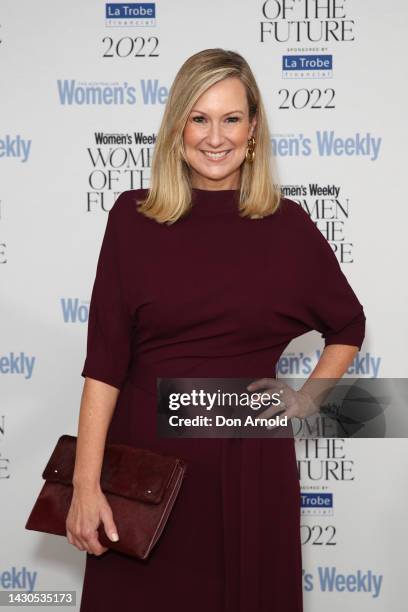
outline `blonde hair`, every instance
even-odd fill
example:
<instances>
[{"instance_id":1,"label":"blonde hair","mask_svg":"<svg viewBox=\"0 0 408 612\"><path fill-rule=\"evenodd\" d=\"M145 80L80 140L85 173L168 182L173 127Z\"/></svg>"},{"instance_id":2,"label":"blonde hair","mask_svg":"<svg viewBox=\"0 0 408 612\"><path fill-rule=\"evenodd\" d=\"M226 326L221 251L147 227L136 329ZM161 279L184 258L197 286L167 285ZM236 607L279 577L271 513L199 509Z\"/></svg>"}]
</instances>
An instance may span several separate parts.
<instances>
[{"instance_id":1,"label":"blonde hair","mask_svg":"<svg viewBox=\"0 0 408 612\"><path fill-rule=\"evenodd\" d=\"M183 145L183 132L190 113L198 98L210 87L221 80L231 77L238 77L246 89L250 121L256 115L257 122L253 134L256 140L254 162L244 162L241 167L239 203L239 215L258 218L274 213L278 207L281 197L281 190L274 180L275 171L272 158L270 136L266 114L259 89L254 76L246 60L239 53L219 48L202 50L188 58L179 70L172 84L157 137L152 161L150 189L146 198L137 202L139 212L161 223L172 224L187 213L191 206L192 188L189 169L185 156Z\"/></svg>"}]
</instances>

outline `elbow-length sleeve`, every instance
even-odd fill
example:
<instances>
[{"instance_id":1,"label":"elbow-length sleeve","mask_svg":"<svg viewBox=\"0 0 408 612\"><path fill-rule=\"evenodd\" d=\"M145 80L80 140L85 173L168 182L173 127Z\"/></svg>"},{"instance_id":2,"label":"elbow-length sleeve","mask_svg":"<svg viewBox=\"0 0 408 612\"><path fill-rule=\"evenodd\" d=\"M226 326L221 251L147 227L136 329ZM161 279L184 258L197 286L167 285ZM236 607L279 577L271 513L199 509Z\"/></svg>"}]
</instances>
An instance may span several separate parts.
<instances>
[{"instance_id":1,"label":"elbow-length sleeve","mask_svg":"<svg viewBox=\"0 0 408 612\"><path fill-rule=\"evenodd\" d=\"M302 238L299 242L301 246L298 261L300 267L297 315L302 322L310 329L319 331L324 339L325 346L332 344L352 345L361 348L365 335L365 323L366 319L363 307L359 301L342 270L335 254L329 243L309 216L298 204L294 204L298 211L298 226L296 230Z\"/></svg>"},{"instance_id":2,"label":"elbow-length sleeve","mask_svg":"<svg viewBox=\"0 0 408 612\"><path fill-rule=\"evenodd\" d=\"M90 301L87 334L87 350L81 376L88 377L101 381L120 389L125 381L131 355L131 338L132 318L124 298L123 284L118 245L119 233L120 203L125 194L121 194L109 212L98 260L96 272Z\"/></svg>"}]
</instances>

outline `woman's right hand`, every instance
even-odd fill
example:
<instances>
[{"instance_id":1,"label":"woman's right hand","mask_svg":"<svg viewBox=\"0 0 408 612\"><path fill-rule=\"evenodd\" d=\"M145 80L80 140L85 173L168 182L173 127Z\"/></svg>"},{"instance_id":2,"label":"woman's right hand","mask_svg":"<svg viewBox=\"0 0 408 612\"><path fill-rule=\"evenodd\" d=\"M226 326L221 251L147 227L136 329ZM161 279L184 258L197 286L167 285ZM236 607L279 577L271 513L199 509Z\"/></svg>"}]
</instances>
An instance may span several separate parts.
<instances>
[{"instance_id":1,"label":"woman's right hand","mask_svg":"<svg viewBox=\"0 0 408 612\"><path fill-rule=\"evenodd\" d=\"M105 496L100 487L88 487L74 486L71 504L66 521L67 538L70 543L82 551L86 551L91 554L100 555L109 549L101 545L98 538L98 526L102 521L107 537L113 541L118 541L116 526L114 522L112 510Z\"/></svg>"}]
</instances>

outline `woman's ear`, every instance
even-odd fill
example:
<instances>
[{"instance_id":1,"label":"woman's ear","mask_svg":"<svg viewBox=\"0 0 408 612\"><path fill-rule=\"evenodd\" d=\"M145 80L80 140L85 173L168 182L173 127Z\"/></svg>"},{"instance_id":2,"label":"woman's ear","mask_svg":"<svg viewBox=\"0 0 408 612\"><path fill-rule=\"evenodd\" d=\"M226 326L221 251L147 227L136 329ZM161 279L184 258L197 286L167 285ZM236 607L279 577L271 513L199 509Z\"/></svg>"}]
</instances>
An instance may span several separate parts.
<instances>
[{"instance_id":1,"label":"woman's ear","mask_svg":"<svg viewBox=\"0 0 408 612\"><path fill-rule=\"evenodd\" d=\"M251 138L254 134L257 121L256 115L252 118L251 125L249 133L249 138Z\"/></svg>"}]
</instances>

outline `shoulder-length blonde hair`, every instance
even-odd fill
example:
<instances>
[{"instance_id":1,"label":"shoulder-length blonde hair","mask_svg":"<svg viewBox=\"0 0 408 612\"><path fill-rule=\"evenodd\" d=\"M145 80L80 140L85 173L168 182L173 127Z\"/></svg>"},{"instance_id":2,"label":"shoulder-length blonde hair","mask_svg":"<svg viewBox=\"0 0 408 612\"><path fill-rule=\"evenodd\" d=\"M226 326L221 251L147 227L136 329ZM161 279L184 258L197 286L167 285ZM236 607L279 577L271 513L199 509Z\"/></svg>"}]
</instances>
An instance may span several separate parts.
<instances>
[{"instance_id":1,"label":"shoulder-length blonde hair","mask_svg":"<svg viewBox=\"0 0 408 612\"><path fill-rule=\"evenodd\" d=\"M281 197L281 191L275 180L268 123L260 92L253 74L246 60L239 53L219 48L202 50L188 58L179 70L172 84L157 137L152 162L150 188L147 198L137 202L139 212L161 223L172 224L187 213L191 208L192 188L190 174L183 147L183 132L190 113L198 98L210 87L220 81L229 77L238 77L246 88L250 121L256 115L257 121L254 133L256 141L254 162L244 161L241 167L239 206L239 215L252 218L260 218L273 213L278 208Z\"/></svg>"}]
</instances>

